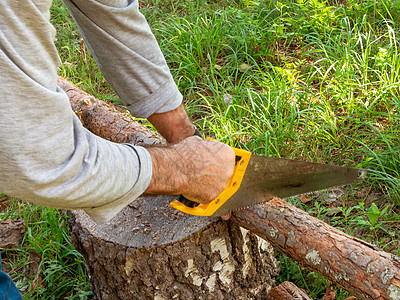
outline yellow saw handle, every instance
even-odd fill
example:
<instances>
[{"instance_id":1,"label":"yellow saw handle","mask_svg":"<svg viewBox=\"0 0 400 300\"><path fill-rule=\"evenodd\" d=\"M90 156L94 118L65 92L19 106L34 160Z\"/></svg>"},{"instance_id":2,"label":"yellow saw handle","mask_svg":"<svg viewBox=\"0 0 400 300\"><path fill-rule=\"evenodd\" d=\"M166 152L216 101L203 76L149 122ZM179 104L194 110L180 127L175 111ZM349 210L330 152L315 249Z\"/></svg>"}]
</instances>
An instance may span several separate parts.
<instances>
[{"instance_id":1,"label":"yellow saw handle","mask_svg":"<svg viewBox=\"0 0 400 300\"><path fill-rule=\"evenodd\" d=\"M185 213L193 215L202 216L210 216L214 214L232 195L236 193L240 186L242 181L248 164L251 156L251 153L245 150L234 148L232 147L235 153L236 157L236 161L233 175L229 181L226 188L222 191L216 199L207 204L199 204L185 198L181 195L178 199L171 202L170 205L174 208Z\"/></svg>"}]
</instances>

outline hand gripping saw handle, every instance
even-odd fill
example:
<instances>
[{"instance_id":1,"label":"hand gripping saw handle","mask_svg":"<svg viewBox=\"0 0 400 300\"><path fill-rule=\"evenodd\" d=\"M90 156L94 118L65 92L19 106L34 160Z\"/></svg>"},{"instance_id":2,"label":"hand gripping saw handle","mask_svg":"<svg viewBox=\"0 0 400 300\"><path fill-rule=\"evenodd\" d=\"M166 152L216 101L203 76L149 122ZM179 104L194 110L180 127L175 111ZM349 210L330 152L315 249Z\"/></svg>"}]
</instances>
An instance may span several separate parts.
<instances>
[{"instance_id":1,"label":"hand gripping saw handle","mask_svg":"<svg viewBox=\"0 0 400 300\"><path fill-rule=\"evenodd\" d=\"M170 204L173 208L188 214L200 216L210 216L214 214L231 196L235 194L240 187L242 181L248 164L250 160L251 153L245 150L235 148L231 148L234 150L236 157L235 166L233 175L229 181L226 188L220 193L216 199L207 204L200 204L192 201L186 198L182 195L179 196L177 200L172 201Z\"/></svg>"}]
</instances>

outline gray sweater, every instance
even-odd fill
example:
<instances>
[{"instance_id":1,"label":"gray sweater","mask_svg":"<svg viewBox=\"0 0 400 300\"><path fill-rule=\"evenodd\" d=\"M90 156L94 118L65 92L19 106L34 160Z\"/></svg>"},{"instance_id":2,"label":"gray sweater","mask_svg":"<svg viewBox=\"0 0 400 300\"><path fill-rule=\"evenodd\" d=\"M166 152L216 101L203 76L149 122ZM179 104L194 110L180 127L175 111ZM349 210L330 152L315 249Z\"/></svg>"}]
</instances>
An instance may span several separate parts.
<instances>
[{"instance_id":1,"label":"gray sweater","mask_svg":"<svg viewBox=\"0 0 400 300\"><path fill-rule=\"evenodd\" d=\"M149 184L152 175L150 154L143 148L125 144L116 144L97 137L85 129L71 110L67 95L57 85L57 69L60 62L54 43L55 30L49 22L49 10L52 0L0 0L0 192L20 199L47 206L69 209L84 209L96 222L107 222L124 207L142 194ZM66 0L65 2L106 79L114 88L134 116L146 117L156 112L165 112L174 109L180 105L182 98L173 80L160 49L143 16L139 13L137 1L123 0Z\"/></svg>"}]
</instances>

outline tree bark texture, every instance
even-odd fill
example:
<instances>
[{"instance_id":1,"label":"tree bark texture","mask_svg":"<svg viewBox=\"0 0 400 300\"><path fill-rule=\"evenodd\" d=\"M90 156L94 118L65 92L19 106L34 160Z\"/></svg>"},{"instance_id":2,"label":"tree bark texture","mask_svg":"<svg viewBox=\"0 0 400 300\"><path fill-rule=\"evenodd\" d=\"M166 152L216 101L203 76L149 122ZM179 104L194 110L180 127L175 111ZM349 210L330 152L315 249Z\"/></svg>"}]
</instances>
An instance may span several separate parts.
<instances>
[{"instance_id":1,"label":"tree bark texture","mask_svg":"<svg viewBox=\"0 0 400 300\"><path fill-rule=\"evenodd\" d=\"M269 297L274 300L312 300L309 295L299 288L293 283L291 282L285 281L271 290Z\"/></svg>"},{"instance_id":2,"label":"tree bark texture","mask_svg":"<svg viewBox=\"0 0 400 300\"><path fill-rule=\"evenodd\" d=\"M217 219L204 218L187 215L170 208L167 204L175 198L169 196L142 197L126 208L111 221L102 225L97 225L82 211L73 212L70 223L73 243L77 249L84 257L95 298L107 300L128 299L268 299L268 294L275 284L275 277L280 270L272 248L269 243L235 224Z\"/></svg>"},{"instance_id":3,"label":"tree bark texture","mask_svg":"<svg viewBox=\"0 0 400 300\"><path fill-rule=\"evenodd\" d=\"M383 251L372 245L354 237L348 235L337 229L332 227L320 220L315 218L298 208L278 198L275 198L268 202L234 214L233 220L240 225L268 241L275 247L305 267L318 273L348 291L359 299L383 299L400 300L400 258Z\"/></svg>"},{"instance_id":4,"label":"tree bark texture","mask_svg":"<svg viewBox=\"0 0 400 300\"><path fill-rule=\"evenodd\" d=\"M134 120L128 113L124 113L116 109L113 105L100 100L85 92L62 77L58 77L58 85L68 94L72 109L79 118L84 126L86 128L98 136L117 143L131 143L137 145L153 145L165 142L160 135L143 126Z\"/></svg>"},{"instance_id":5,"label":"tree bark texture","mask_svg":"<svg viewBox=\"0 0 400 300\"><path fill-rule=\"evenodd\" d=\"M274 199L269 202L235 213L232 220L250 231L267 240L274 246L305 267L318 273L348 291L359 299L383 299L400 300L400 258L380 250L376 247L356 238L350 236L309 215L301 210L280 199ZM157 143L158 136L134 122L124 114L119 113L109 105L98 100L83 92L60 77L59 84L71 97L72 106L87 128L107 139L126 143L128 138L132 143ZM102 119L109 120L104 123L98 124ZM101 126L101 130L97 131L96 126Z\"/></svg>"}]
</instances>

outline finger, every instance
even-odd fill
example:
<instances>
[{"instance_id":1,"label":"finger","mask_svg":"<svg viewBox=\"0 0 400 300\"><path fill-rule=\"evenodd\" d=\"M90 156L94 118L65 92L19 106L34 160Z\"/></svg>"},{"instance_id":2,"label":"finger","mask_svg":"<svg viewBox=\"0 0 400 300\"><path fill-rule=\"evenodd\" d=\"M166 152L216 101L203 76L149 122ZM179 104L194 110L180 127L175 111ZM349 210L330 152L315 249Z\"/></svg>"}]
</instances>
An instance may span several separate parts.
<instances>
[{"instance_id":1,"label":"finger","mask_svg":"<svg viewBox=\"0 0 400 300\"><path fill-rule=\"evenodd\" d=\"M229 220L231 218L232 214L230 211L229 213L220 217L224 220Z\"/></svg>"}]
</instances>

